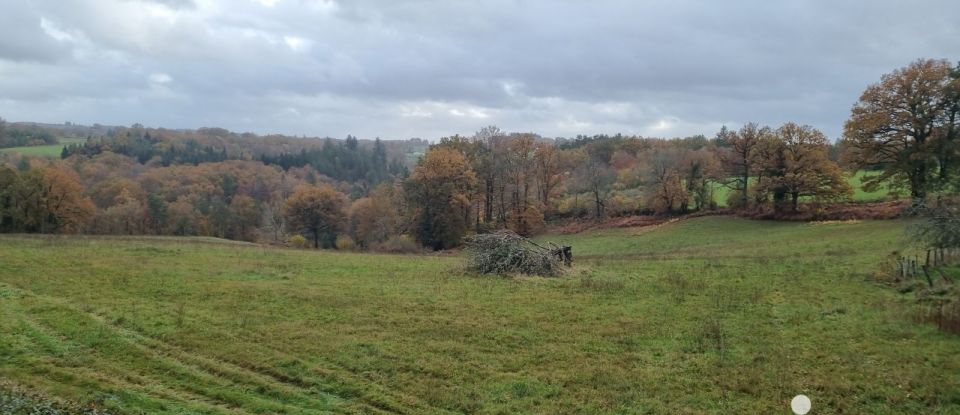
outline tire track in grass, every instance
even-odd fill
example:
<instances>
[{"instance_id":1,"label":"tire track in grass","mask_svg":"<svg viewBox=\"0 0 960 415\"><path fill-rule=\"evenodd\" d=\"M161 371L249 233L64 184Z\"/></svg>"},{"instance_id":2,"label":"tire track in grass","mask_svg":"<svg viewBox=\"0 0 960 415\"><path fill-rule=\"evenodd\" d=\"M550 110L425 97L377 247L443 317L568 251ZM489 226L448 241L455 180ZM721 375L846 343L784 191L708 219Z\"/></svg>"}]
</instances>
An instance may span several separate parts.
<instances>
[{"instance_id":1,"label":"tire track in grass","mask_svg":"<svg viewBox=\"0 0 960 415\"><path fill-rule=\"evenodd\" d=\"M66 340L61 340L68 343L74 351L82 351L90 355L94 363L82 368L73 367L67 368L54 365L44 367L43 371L65 374L61 380L65 382L68 378L77 378L77 374L85 374L81 379L108 379L107 384L117 386L115 390L126 391L135 390L138 394L165 399L161 405L179 404L204 407L211 413L219 413L224 412L248 414L253 412L246 411L235 403L219 399L199 386L191 387L183 387L182 382L171 382L165 379L140 373L142 370L114 366L118 361L99 357L96 348L88 346L80 342L70 342ZM47 326L40 322L29 321L41 330L56 330L56 328ZM107 393L114 397L107 388L96 387L100 392ZM76 385L89 390L91 385ZM182 386L177 389L173 385ZM128 381L119 381L124 378ZM170 374L171 370L164 374ZM203 383L198 381L196 385ZM140 361L149 361L144 359Z\"/></svg>"},{"instance_id":2,"label":"tire track in grass","mask_svg":"<svg viewBox=\"0 0 960 415\"><path fill-rule=\"evenodd\" d=\"M81 311L61 299L48 298L45 302L54 304L58 307L91 319L102 327L108 328L132 347L139 347L141 353L149 358L151 354L161 359L160 363L210 375L209 383L221 387L226 385L217 384L216 379L222 379L262 389L257 393L271 393L274 397L258 398L273 403L277 393L308 401L313 401L313 405L298 407L303 410L340 411L351 413L419 413L430 412L441 413L449 411L427 405L408 395L395 396L384 389L334 363L321 360L314 364L270 348L256 347L263 355L271 354L286 361L293 362L303 367L312 367L311 372L340 388L313 379L308 380L296 375L289 375L274 368L243 362L236 362L221 358L215 358L188 351L158 339L112 323L103 315ZM212 397L215 402L224 402L234 406L238 404L217 391L181 385L184 389L192 389L191 395ZM316 399L300 392L305 388L321 389L325 399L316 404ZM329 392L345 389L360 401L346 400ZM183 373L201 380L198 373ZM29 296L39 299L34 293Z\"/></svg>"},{"instance_id":3,"label":"tire track in grass","mask_svg":"<svg viewBox=\"0 0 960 415\"><path fill-rule=\"evenodd\" d=\"M211 356L200 350L188 350L132 328L124 327L112 322L106 312L101 313L88 313L91 317L135 339L139 343L160 353L172 354L184 359L192 359L205 365L213 371L221 371L220 367L227 367L239 373L254 374L300 389L319 389L342 405L352 413L452 413L451 411L429 405L410 395L391 393L390 389L383 387L337 363L324 358L306 359L255 343L245 344L245 351L253 350L257 356L264 356L261 360L282 361L293 367L298 367L315 374L319 378L305 377L301 374L291 374L275 367L263 365L250 361L242 361L223 356ZM198 316L191 319L211 333L215 325L213 321L205 321ZM232 333L218 332L210 335L225 342L231 341L235 337Z\"/></svg>"},{"instance_id":4,"label":"tire track in grass","mask_svg":"<svg viewBox=\"0 0 960 415\"><path fill-rule=\"evenodd\" d=\"M283 361L289 366L302 368L318 377L307 377L302 374L291 374L275 367L257 364L256 362L235 360L228 357L202 355L203 359L216 364L225 365L244 371L258 374L284 383L302 388L320 388L325 392L337 397L345 408L353 408L348 412L363 413L398 413L402 414L437 413L451 413L449 411L429 405L410 395L398 395L335 362L320 358L307 360L275 349L250 343L246 348L259 356L265 356L264 360ZM171 349L189 356L201 357L200 352L188 351L150 336L140 335L157 346ZM223 338L230 338L228 334L223 334Z\"/></svg>"},{"instance_id":5,"label":"tire track in grass","mask_svg":"<svg viewBox=\"0 0 960 415\"><path fill-rule=\"evenodd\" d=\"M265 411L280 413L301 412L313 413L331 411L329 400L320 400L300 394L290 395L289 390L284 391L268 383L259 384L221 377L173 357L164 355L136 342L117 329L92 316L65 305L40 305L48 313L57 312L53 319L41 314L36 321L26 317L32 323L72 340L68 347L78 350L85 350L98 362L102 362L99 367L115 373L116 377L127 376L131 371L148 380L150 386L162 385L190 395L186 400L193 402L205 402L212 406L227 408L230 412L261 413ZM63 312L75 315L87 321L70 320ZM109 353L119 359L102 358L103 353ZM153 377L141 372L156 373L160 378ZM90 338L90 331L96 332L96 340ZM275 396L264 396L260 393L270 393ZM250 406L254 407L252 412L247 411ZM111 367L110 362L120 367ZM250 391L259 391L255 395Z\"/></svg>"},{"instance_id":6,"label":"tire track in grass","mask_svg":"<svg viewBox=\"0 0 960 415\"><path fill-rule=\"evenodd\" d=\"M157 407L173 406L174 413L196 412L188 406L178 405L178 401L186 401L211 413L228 409L220 405L210 404L205 397L188 393L184 391L175 391L162 387L162 383L150 378L127 371L119 372L100 365L85 362L80 365L60 366L56 365L75 353L84 353L86 358L99 362L104 360L91 355L92 350L65 339L59 339L38 323L21 313L17 323L20 333L10 332L13 336L20 334L19 338L26 341L30 347L20 347L17 351L27 358L28 362L20 361L19 365L27 362L31 369L20 381L29 384L38 385L47 383L54 378L58 385L68 385L76 389L111 396L126 394ZM46 354L36 354L35 350L45 350ZM93 368L99 366L99 371Z\"/></svg>"},{"instance_id":7,"label":"tire track in grass","mask_svg":"<svg viewBox=\"0 0 960 415\"><path fill-rule=\"evenodd\" d=\"M157 353L179 360L187 361L216 375L234 374L244 376L252 376L265 381L278 383L297 390L306 389L319 389L332 400L347 408L357 406L349 413L402 413L445 412L441 409L429 406L415 400L408 403L400 403L395 400L412 400L407 394L399 397L390 395L384 388L378 388L367 380L332 362L321 360L317 362L309 362L289 354L270 348L257 345L249 345L248 349L255 349L257 355L271 356L276 360L288 362L293 366L308 368L324 380L306 379L298 375L288 374L274 367L266 366L247 361L238 361L222 357L215 357L187 350L141 332L114 324L104 315L90 313L91 317L132 339ZM362 398L362 401L351 401L335 392L347 392L352 397ZM356 382L357 385L342 382L343 378ZM221 337L226 340L232 337L224 333ZM383 400L383 396L393 398L389 400ZM331 384L338 384L341 388L331 386ZM365 389L376 389L370 392Z\"/></svg>"}]
</instances>

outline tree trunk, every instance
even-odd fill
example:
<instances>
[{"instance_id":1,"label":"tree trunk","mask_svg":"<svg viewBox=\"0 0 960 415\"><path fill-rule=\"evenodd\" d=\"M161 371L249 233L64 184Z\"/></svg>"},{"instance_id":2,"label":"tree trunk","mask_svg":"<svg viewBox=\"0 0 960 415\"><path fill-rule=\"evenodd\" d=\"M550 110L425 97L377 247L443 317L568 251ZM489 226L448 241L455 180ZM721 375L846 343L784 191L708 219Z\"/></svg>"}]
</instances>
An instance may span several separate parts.
<instances>
[{"instance_id":1,"label":"tree trunk","mask_svg":"<svg viewBox=\"0 0 960 415\"><path fill-rule=\"evenodd\" d=\"M476 201L477 207L476 205L475 226L475 231L479 233L481 220L480 201L478 197Z\"/></svg>"},{"instance_id":2,"label":"tree trunk","mask_svg":"<svg viewBox=\"0 0 960 415\"><path fill-rule=\"evenodd\" d=\"M743 186L742 203L742 207L747 207L749 200L748 186L749 176L749 167L744 167L744 173L742 179ZM744 159L745 166L747 162L746 156Z\"/></svg>"},{"instance_id":3,"label":"tree trunk","mask_svg":"<svg viewBox=\"0 0 960 415\"><path fill-rule=\"evenodd\" d=\"M494 185L493 178L489 177L486 179L485 194L484 216L484 220L487 224L491 222L493 217L493 205Z\"/></svg>"},{"instance_id":4,"label":"tree trunk","mask_svg":"<svg viewBox=\"0 0 960 415\"><path fill-rule=\"evenodd\" d=\"M505 184L501 183L499 187L499 209L498 220L502 226L506 221L506 212L505 189Z\"/></svg>"},{"instance_id":5,"label":"tree trunk","mask_svg":"<svg viewBox=\"0 0 960 415\"><path fill-rule=\"evenodd\" d=\"M600 219L602 216L602 203L600 199L599 192L598 190L594 190L595 202L596 215L596 219Z\"/></svg>"},{"instance_id":6,"label":"tree trunk","mask_svg":"<svg viewBox=\"0 0 960 415\"><path fill-rule=\"evenodd\" d=\"M926 197L926 166L921 165L914 168L910 178L912 205L914 207L920 207L924 206Z\"/></svg>"}]
</instances>

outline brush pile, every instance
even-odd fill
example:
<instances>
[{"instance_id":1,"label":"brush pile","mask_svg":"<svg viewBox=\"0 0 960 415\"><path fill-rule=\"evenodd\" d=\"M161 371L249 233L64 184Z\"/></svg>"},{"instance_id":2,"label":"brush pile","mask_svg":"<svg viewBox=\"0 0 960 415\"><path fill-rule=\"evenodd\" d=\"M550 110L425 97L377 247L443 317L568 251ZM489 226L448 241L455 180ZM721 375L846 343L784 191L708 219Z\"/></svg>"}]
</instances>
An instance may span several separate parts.
<instances>
[{"instance_id":1,"label":"brush pile","mask_svg":"<svg viewBox=\"0 0 960 415\"><path fill-rule=\"evenodd\" d=\"M482 274L494 274L499 275L520 274L546 276L559 276L565 268L570 266L572 261L572 252L570 246L561 246L551 243L546 246L541 245L510 231L502 231L493 233L473 235L468 237L464 240L468 257L467 269Z\"/></svg>"}]
</instances>

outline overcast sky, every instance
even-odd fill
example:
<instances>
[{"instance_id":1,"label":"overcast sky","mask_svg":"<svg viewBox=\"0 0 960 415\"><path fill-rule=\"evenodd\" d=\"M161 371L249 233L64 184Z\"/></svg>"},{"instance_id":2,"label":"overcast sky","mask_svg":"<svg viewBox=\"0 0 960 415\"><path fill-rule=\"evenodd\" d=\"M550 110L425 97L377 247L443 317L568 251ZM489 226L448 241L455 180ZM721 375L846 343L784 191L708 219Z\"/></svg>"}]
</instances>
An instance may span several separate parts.
<instances>
[{"instance_id":1,"label":"overcast sky","mask_svg":"<svg viewBox=\"0 0 960 415\"><path fill-rule=\"evenodd\" d=\"M960 0L788 1L569 1L183 0L0 0L0 116L10 121L73 122L189 128L216 126L238 131L342 137L349 133L365 138L436 138L456 133L469 134L486 125L553 136L618 132L663 137L716 133L721 125L737 126L750 120L773 125L789 120L811 124L835 139L860 92L883 74L921 57L960 60Z\"/></svg>"}]
</instances>

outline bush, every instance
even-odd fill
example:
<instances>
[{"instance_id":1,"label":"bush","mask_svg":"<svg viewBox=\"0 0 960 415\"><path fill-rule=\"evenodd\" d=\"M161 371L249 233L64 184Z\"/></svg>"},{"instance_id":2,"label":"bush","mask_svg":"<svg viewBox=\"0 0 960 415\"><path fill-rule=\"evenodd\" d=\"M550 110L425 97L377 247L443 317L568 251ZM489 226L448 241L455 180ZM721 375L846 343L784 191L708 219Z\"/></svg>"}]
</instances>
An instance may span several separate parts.
<instances>
[{"instance_id":1,"label":"bush","mask_svg":"<svg viewBox=\"0 0 960 415\"><path fill-rule=\"evenodd\" d=\"M591 203L590 199L576 196L569 196L559 201L556 213L562 216L569 217L587 217L590 213L587 208L587 203Z\"/></svg>"},{"instance_id":2,"label":"bush","mask_svg":"<svg viewBox=\"0 0 960 415\"><path fill-rule=\"evenodd\" d=\"M297 234L290 237L289 244L294 247L303 249L307 247L307 240L303 235Z\"/></svg>"},{"instance_id":3,"label":"bush","mask_svg":"<svg viewBox=\"0 0 960 415\"><path fill-rule=\"evenodd\" d=\"M509 231L502 231L495 233L474 235L464 239L468 256L468 270L482 274L490 274L503 275L515 273L546 276L559 276L563 270L563 262L556 254L549 249L536 245L527 239Z\"/></svg>"},{"instance_id":4,"label":"bush","mask_svg":"<svg viewBox=\"0 0 960 415\"><path fill-rule=\"evenodd\" d=\"M336 238L334 247L339 250L354 250L357 248L357 244L355 242L349 235L341 234Z\"/></svg>"},{"instance_id":5,"label":"bush","mask_svg":"<svg viewBox=\"0 0 960 415\"><path fill-rule=\"evenodd\" d=\"M534 235L542 231L546 226L542 212L535 206L529 206L519 215L512 216L509 224L511 229L518 234L526 237Z\"/></svg>"},{"instance_id":6,"label":"bush","mask_svg":"<svg viewBox=\"0 0 960 415\"><path fill-rule=\"evenodd\" d=\"M914 242L924 249L960 248L960 197L945 197L930 205L917 209L912 209L911 213L920 214L924 220L912 225L908 232Z\"/></svg>"},{"instance_id":7,"label":"bush","mask_svg":"<svg viewBox=\"0 0 960 415\"><path fill-rule=\"evenodd\" d=\"M381 243L374 246L375 251L387 253L408 254L417 253L421 252L421 247L412 239L408 236L403 235L399 236L394 236Z\"/></svg>"},{"instance_id":8,"label":"bush","mask_svg":"<svg viewBox=\"0 0 960 415\"><path fill-rule=\"evenodd\" d=\"M730 208L742 208L746 207L743 202L742 196L742 191L736 189L729 192L727 196L726 202L726 206Z\"/></svg>"}]
</instances>

